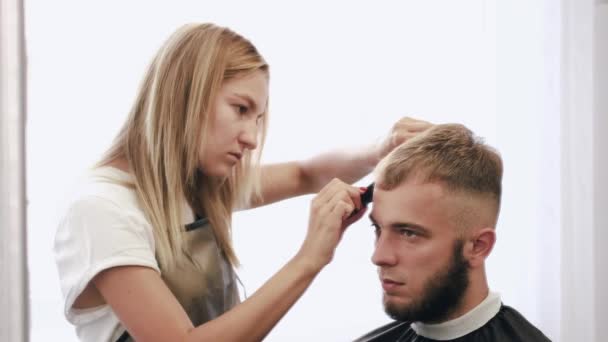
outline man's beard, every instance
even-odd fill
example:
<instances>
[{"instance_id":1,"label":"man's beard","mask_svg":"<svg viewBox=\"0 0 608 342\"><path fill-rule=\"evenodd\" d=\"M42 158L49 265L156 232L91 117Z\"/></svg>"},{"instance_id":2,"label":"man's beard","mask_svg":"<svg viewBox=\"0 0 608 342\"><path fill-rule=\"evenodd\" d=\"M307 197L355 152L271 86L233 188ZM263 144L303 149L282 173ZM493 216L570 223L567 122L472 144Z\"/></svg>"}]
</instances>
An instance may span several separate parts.
<instances>
[{"instance_id":1,"label":"man's beard","mask_svg":"<svg viewBox=\"0 0 608 342\"><path fill-rule=\"evenodd\" d=\"M453 312L460 303L469 284L468 275L468 270L469 264L464 258L462 251L464 243L462 240L457 240L454 247L453 257L448 267L434 275L424 286L424 291L418 299L406 306L400 306L396 304L385 303L385 310L388 315L394 319L400 321L442 322Z\"/></svg>"}]
</instances>

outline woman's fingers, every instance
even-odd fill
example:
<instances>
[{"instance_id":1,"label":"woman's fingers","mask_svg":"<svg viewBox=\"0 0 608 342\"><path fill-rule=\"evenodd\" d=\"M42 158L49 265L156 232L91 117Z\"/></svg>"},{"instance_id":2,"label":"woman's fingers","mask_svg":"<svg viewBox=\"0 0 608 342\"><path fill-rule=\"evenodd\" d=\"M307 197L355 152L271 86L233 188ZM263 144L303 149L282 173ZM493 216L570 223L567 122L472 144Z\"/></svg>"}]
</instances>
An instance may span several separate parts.
<instances>
[{"instance_id":1,"label":"woman's fingers","mask_svg":"<svg viewBox=\"0 0 608 342\"><path fill-rule=\"evenodd\" d=\"M403 117L396 122L392 127L388 135L379 146L379 156L382 158L392 151L396 147L420 134L433 126L433 124L429 122L408 117Z\"/></svg>"},{"instance_id":2,"label":"woman's fingers","mask_svg":"<svg viewBox=\"0 0 608 342\"><path fill-rule=\"evenodd\" d=\"M308 233L300 252L317 261L321 268L331 261L336 247L340 240L344 229L350 224L355 221L354 217L361 217L356 215L351 215L356 211L361 212L362 207L359 189L343 182L337 179L334 179L324 187L314 199L311 204Z\"/></svg>"}]
</instances>

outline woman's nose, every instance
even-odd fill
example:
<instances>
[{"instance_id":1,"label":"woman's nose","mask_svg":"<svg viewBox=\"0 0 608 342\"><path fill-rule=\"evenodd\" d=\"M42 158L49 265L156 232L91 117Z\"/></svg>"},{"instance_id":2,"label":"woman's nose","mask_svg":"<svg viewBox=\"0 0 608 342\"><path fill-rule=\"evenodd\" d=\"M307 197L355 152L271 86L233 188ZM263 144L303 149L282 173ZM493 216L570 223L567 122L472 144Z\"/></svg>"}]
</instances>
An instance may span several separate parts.
<instances>
[{"instance_id":1,"label":"woman's nose","mask_svg":"<svg viewBox=\"0 0 608 342\"><path fill-rule=\"evenodd\" d=\"M257 147L257 135L258 129L257 125L254 120L254 122L247 122L240 133L238 138L240 143L243 147L248 149L253 150Z\"/></svg>"}]
</instances>

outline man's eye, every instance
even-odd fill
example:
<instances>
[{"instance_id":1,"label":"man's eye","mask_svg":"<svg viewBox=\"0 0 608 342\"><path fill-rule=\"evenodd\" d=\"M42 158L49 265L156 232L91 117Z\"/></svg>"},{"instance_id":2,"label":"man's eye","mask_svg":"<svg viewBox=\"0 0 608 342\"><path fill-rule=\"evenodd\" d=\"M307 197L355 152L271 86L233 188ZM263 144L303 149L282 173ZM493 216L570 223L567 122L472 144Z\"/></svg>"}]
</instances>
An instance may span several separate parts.
<instances>
[{"instance_id":1,"label":"man's eye","mask_svg":"<svg viewBox=\"0 0 608 342\"><path fill-rule=\"evenodd\" d=\"M408 229L400 229L400 231L401 235L405 236L409 238L415 237L418 236L418 233L412 230Z\"/></svg>"}]
</instances>

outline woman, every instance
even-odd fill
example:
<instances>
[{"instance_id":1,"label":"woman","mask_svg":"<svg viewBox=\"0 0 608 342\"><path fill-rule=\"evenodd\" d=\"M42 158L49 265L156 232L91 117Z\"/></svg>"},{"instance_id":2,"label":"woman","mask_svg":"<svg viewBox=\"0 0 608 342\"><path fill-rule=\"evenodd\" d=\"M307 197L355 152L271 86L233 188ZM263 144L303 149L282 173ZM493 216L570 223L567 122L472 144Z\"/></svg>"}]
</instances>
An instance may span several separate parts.
<instances>
[{"instance_id":1,"label":"woman","mask_svg":"<svg viewBox=\"0 0 608 342\"><path fill-rule=\"evenodd\" d=\"M65 313L82 341L111 341L133 339L140 341L260 341L303 293L323 267L328 264L344 229L362 215L361 204L358 189L348 185L369 173L380 158L401 142L429 127L428 123L411 119L400 119L383 143L355 153L326 153L306 161L258 166L267 125L269 67L250 42L228 29L209 24L185 26L172 35L153 60L126 123L107 153L93 170L59 225L54 246L61 284L65 299ZM297 254L253 295L241 303L236 288L233 267L239 265L231 241L231 213L238 208L249 208L320 191L312 203L307 236Z\"/></svg>"}]
</instances>

